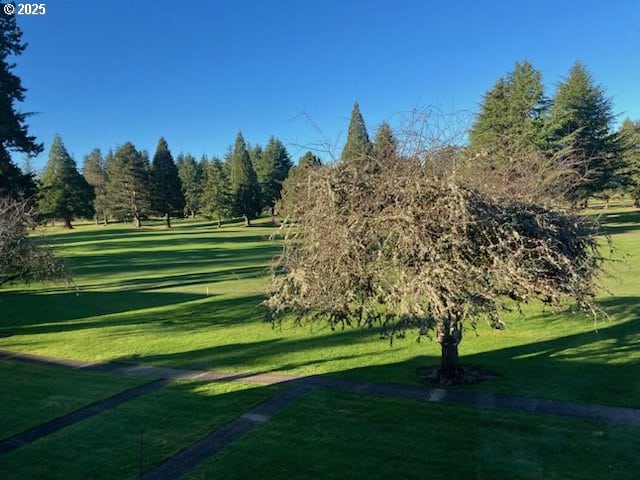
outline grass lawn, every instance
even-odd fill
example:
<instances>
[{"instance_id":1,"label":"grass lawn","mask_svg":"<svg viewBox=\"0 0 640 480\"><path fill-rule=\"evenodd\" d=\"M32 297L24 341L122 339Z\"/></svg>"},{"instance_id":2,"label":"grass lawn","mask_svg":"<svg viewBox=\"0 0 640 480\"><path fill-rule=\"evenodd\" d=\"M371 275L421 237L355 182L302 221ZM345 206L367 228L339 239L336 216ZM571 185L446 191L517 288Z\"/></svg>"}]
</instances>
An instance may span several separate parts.
<instances>
[{"instance_id":1,"label":"grass lawn","mask_svg":"<svg viewBox=\"0 0 640 480\"><path fill-rule=\"evenodd\" d=\"M582 421L508 413L477 409L383 399L323 391L316 391L274 417L267 423L202 464L186 476L186 480L267 478L308 479L326 478L344 479L462 479L467 478L490 479L628 479L637 475L638 462L636 444L640 429Z\"/></svg>"},{"instance_id":2,"label":"grass lawn","mask_svg":"<svg viewBox=\"0 0 640 480\"><path fill-rule=\"evenodd\" d=\"M48 228L46 238L67 257L76 274L77 292L47 285L7 288L1 291L0 348L81 360L103 361L114 360L173 367L263 372L281 371L314 374L329 374L376 380L416 383L415 368L439 362L439 345L427 339L418 344L411 338L395 342L392 348L372 330L350 330L331 332L324 324L294 328L290 322L277 329L264 322L259 304L268 279L265 268L278 250L278 243L268 240L273 228L264 223L247 229L234 223L219 230L209 222L175 221L175 228L166 231L158 221L138 231L122 224L103 227L83 225L70 232ZM599 302L612 318L596 325L590 320L578 315L544 313L537 305L526 307L524 316L510 315L507 330L496 331L480 324L477 335L468 330L461 346L462 361L487 367L500 374L501 378L472 388L512 394L587 402L640 407L640 212L629 210L609 210L605 219L620 254L628 254L627 261L609 266L615 277L603 279L605 285L614 296L604 292Z\"/></svg>"},{"instance_id":3,"label":"grass lawn","mask_svg":"<svg viewBox=\"0 0 640 480\"><path fill-rule=\"evenodd\" d=\"M3 480L44 479L50 480L97 479L138 479L142 457L143 470L147 471L174 454L215 430L277 391L277 387L254 387L240 384L181 382L123 404L113 409L76 424L0 457L0 473Z\"/></svg>"},{"instance_id":4,"label":"grass lawn","mask_svg":"<svg viewBox=\"0 0 640 480\"><path fill-rule=\"evenodd\" d=\"M0 440L10 437L16 434L131 388L149 381L148 379L136 378L64 368L27 364L0 359Z\"/></svg>"}]
</instances>

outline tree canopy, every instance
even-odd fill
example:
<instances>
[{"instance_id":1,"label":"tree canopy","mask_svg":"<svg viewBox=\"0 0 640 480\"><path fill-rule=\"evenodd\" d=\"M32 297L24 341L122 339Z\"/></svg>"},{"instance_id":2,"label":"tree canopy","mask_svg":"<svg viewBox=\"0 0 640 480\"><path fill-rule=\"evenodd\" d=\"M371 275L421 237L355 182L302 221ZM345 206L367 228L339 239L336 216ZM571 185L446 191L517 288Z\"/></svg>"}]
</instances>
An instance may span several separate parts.
<instances>
[{"instance_id":1,"label":"tree canopy","mask_svg":"<svg viewBox=\"0 0 640 480\"><path fill-rule=\"evenodd\" d=\"M72 221L74 217L80 217L89 218L95 213L93 205L94 193L93 189L77 170L76 164L67 151L62 142L61 136L55 135L49 153L48 162L41 180L41 186L39 190L38 207L39 212L44 218L55 219L62 219L66 228L72 228Z\"/></svg>"},{"instance_id":2,"label":"tree canopy","mask_svg":"<svg viewBox=\"0 0 640 480\"><path fill-rule=\"evenodd\" d=\"M229 162L230 176L230 182L232 201L232 214L244 217L246 226L250 226L250 220L260 213L262 207L260 196L260 189L255 171L252 165L249 153L244 139L241 133L238 133L236 139Z\"/></svg>"},{"instance_id":3,"label":"tree canopy","mask_svg":"<svg viewBox=\"0 0 640 480\"><path fill-rule=\"evenodd\" d=\"M362 168L366 168L369 164L372 151L372 147L363 117L360 111L358 102L355 102L353 107L347 135L347 139L341 157L341 161L345 163L350 163L358 165Z\"/></svg>"},{"instance_id":4,"label":"tree canopy","mask_svg":"<svg viewBox=\"0 0 640 480\"><path fill-rule=\"evenodd\" d=\"M169 150L168 145L165 139L162 136L159 140L150 168L149 177L150 182L151 204L152 210L165 217L165 223L167 228L171 228L171 223L170 219L172 213L178 211L182 212L184 205L184 199L178 169Z\"/></svg>"},{"instance_id":5,"label":"tree canopy","mask_svg":"<svg viewBox=\"0 0 640 480\"><path fill-rule=\"evenodd\" d=\"M101 218L104 224L108 224L108 217L109 205L106 188L106 179L105 162L100 150L96 148L89 154L85 156L83 166L83 175L88 184L92 186L94 191L94 208L96 225Z\"/></svg>"},{"instance_id":6,"label":"tree canopy","mask_svg":"<svg viewBox=\"0 0 640 480\"><path fill-rule=\"evenodd\" d=\"M381 162L380 171L366 175L355 166L343 164L311 170L310 180L297 185L299 201L288 202L288 215L292 220L285 232L283 253L276 263L266 304L274 319L287 312L293 312L299 320L325 318L333 327L349 325L365 327L377 325L392 338L414 328L418 335L434 334L442 349L439 377L444 384L465 381L465 372L458 359L458 345L462 338L464 324L475 325L482 317L498 328L502 325L500 314L511 306L534 298L557 307L566 299L574 299L581 308L590 309L595 277L601 264L594 228L588 219L514 197L505 197L468 186L463 178L423 168L421 163L397 158L394 162Z\"/></svg>"},{"instance_id":7,"label":"tree canopy","mask_svg":"<svg viewBox=\"0 0 640 480\"><path fill-rule=\"evenodd\" d=\"M14 163L11 157L11 152L20 152L36 155L43 151L43 145L37 142L35 137L29 134L28 127L26 120L30 114L16 110L16 103L24 102L26 90L22 85L21 79L12 72L16 64L10 62L9 57L21 55L26 48L26 44L22 43L22 32L17 25L15 16L2 14L0 18L0 194L29 198L35 194L35 186L32 175L22 173Z\"/></svg>"}]
</instances>

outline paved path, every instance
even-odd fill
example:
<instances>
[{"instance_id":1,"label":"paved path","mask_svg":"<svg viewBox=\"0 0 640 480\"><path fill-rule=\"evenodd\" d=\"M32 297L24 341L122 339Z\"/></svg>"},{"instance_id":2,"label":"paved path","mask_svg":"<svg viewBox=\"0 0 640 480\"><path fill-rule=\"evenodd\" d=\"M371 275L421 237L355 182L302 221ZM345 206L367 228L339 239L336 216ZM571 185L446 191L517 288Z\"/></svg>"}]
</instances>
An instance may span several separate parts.
<instances>
[{"instance_id":1,"label":"paved path","mask_svg":"<svg viewBox=\"0 0 640 480\"><path fill-rule=\"evenodd\" d=\"M254 383L263 385L284 384L284 389L247 412L164 462L146 474L144 479L163 480L179 478L204 460L238 439L314 388L321 388L368 395L427 402L444 403L602 421L616 424L640 426L640 409L587 404L437 388L413 385L365 381L327 376L313 376L259 373L246 373L190 370L115 363L89 363L0 350L0 359L99 371L154 378L160 378L154 382L129 390L91 406L77 411L6 440L0 443L0 455L55 431L131 399L157 389L177 379L195 379L203 381L228 381Z\"/></svg>"}]
</instances>

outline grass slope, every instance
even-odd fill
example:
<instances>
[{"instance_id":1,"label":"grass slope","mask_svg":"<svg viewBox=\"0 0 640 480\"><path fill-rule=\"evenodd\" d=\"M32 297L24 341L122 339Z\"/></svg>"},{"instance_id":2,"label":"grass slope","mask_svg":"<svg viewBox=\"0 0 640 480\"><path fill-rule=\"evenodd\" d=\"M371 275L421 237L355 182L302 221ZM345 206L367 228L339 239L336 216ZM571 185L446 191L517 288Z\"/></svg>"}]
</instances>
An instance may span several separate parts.
<instances>
[{"instance_id":1,"label":"grass slope","mask_svg":"<svg viewBox=\"0 0 640 480\"><path fill-rule=\"evenodd\" d=\"M3 480L44 479L50 480L99 479L138 479L140 471L147 471L174 454L215 430L269 396L275 393L277 387L255 387L239 384L182 382L123 404L111 410L74 425L12 452L0 458L0 470Z\"/></svg>"},{"instance_id":2,"label":"grass slope","mask_svg":"<svg viewBox=\"0 0 640 480\"><path fill-rule=\"evenodd\" d=\"M49 421L138 385L148 382L148 379L136 378L64 368L27 364L0 359L0 440L4 439L45 422Z\"/></svg>"},{"instance_id":3,"label":"grass slope","mask_svg":"<svg viewBox=\"0 0 640 480\"><path fill-rule=\"evenodd\" d=\"M425 340L418 344L410 337L391 346L374 331L350 330L331 332L323 324L294 328L290 322L276 329L263 322L259 304L268 279L265 268L278 250L278 243L268 240L273 228L263 223L251 228L232 225L219 229L208 223L181 221L169 232L157 224L137 231L117 224L106 227L83 226L70 232L57 231L45 237L66 255L76 274L77 292L42 285L5 289L0 295L2 314L0 333L11 336L0 338L0 348L75 359L98 361L115 360L174 367L263 372L283 371L313 374L333 374L364 379L415 383L415 368L439 362L438 344ZM521 395L640 407L640 213L628 210L611 210L605 218L619 252L629 255L627 261L610 266L616 278L606 278L604 284L615 296L604 293L600 301L612 320L595 325L583 316L545 313L537 306L526 307L524 316L510 315L507 330L496 331L480 324L477 335L469 330L461 346L462 361L485 366L503 375L500 379L472 388Z\"/></svg>"},{"instance_id":4,"label":"grass slope","mask_svg":"<svg viewBox=\"0 0 640 480\"><path fill-rule=\"evenodd\" d=\"M398 401L323 391L316 391L277 415L270 421L199 466L185 478L191 480L218 478L231 479L261 478L314 479L374 479L397 478L408 479L497 478L520 479L630 479L637 470L638 460L635 445L639 429L549 417L530 416L486 410Z\"/></svg>"}]
</instances>

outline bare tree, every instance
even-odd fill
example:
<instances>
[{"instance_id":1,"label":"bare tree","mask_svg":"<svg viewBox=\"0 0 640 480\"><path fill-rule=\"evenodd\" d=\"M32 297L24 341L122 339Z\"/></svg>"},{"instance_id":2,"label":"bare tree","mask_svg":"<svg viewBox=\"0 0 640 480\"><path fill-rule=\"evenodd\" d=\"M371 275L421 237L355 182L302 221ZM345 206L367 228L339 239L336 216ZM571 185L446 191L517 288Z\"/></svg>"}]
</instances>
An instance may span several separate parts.
<instances>
[{"instance_id":1,"label":"bare tree","mask_svg":"<svg viewBox=\"0 0 640 480\"><path fill-rule=\"evenodd\" d=\"M59 259L47 248L39 245L31 238L27 236L27 229L34 224L34 213L29 203L25 201L20 201L7 197L0 197L0 286L13 281L46 280L61 280L70 281L70 275L64 263Z\"/></svg>"},{"instance_id":2,"label":"bare tree","mask_svg":"<svg viewBox=\"0 0 640 480\"><path fill-rule=\"evenodd\" d=\"M461 148L439 146L417 134L408 138L414 149L393 159L373 159L380 167L370 174L350 164L312 169L303 181L283 194L283 208L288 217L283 226L284 242L282 254L276 262L266 304L274 320L291 311L299 321L325 319L333 326L379 326L390 339L414 328L420 336L434 334L442 350L438 379L445 384L465 382L468 378L457 356L464 325L475 326L478 321L486 318L493 327L503 327L499 314L532 298L557 308L574 299L580 308L596 313L593 299L596 277L603 260L598 250L596 225L586 217L579 217L542 200L553 197L544 179L538 178L548 194L530 195L526 183L493 189L491 168L483 162L474 163ZM559 173L544 170L548 179Z\"/></svg>"}]
</instances>

